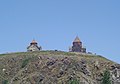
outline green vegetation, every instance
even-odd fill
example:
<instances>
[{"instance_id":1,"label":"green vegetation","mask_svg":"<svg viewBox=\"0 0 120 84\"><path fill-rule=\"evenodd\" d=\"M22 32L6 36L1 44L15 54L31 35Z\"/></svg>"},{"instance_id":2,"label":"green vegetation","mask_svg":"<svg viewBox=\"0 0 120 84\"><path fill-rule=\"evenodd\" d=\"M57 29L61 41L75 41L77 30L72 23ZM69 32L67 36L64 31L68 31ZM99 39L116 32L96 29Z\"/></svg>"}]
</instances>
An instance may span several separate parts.
<instances>
[{"instance_id":1,"label":"green vegetation","mask_svg":"<svg viewBox=\"0 0 120 84\"><path fill-rule=\"evenodd\" d=\"M103 73L102 84L111 84L110 75L110 74L109 70L105 70L104 75Z\"/></svg>"},{"instance_id":2,"label":"green vegetation","mask_svg":"<svg viewBox=\"0 0 120 84\"><path fill-rule=\"evenodd\" d=\"M27 58L23 60L21 68L24 68L29 62L30 58Z\"/></svg>"},{"instance_id":3,"label":"green vegetation","mask_svg":"<svg viewBox=\"0 0 120 84\"><path fill-rule=\"evenodd\" d=\"M8 80L4 80L3 79L2 84L8 84Z\"/></svg>"}]
</instances>

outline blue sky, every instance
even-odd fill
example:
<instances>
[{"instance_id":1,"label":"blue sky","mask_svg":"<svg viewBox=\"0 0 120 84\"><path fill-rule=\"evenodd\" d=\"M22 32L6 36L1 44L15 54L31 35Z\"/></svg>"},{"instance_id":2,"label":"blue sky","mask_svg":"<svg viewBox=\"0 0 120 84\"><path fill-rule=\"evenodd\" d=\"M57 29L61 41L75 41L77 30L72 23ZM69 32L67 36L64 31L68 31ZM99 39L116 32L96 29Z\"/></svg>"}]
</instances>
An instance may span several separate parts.
<instances>
[{"instance_id":1,"label":"blue sky","mask_svg":"<svg viewBox=\"0 0 120 84\"><path fill-rule=\"evenodd\" d=\"M33 0L1 0L0 3L0 53L26 51L26 48L32 40L32 39L36 39L38 43L42 46L44 50L52 50L56 49L66 51L68 51L69 46L71 46L73 41L76 36L79 36L87 50L88 51L102 55L109 59L110 59L116 62L120 63L120 32L120 0Z\"/></svg>"}]
</instances>

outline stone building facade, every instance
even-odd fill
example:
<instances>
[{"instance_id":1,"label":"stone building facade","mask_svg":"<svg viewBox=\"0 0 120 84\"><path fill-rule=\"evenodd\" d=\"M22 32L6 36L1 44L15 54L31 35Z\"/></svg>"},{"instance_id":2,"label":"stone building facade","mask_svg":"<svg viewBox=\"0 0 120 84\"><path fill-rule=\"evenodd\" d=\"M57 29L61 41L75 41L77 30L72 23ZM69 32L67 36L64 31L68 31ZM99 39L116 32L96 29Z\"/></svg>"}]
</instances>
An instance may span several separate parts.
<instances>
[{"instance_id":1,"label":"stone building facade","mask_svg":"<svg viewBox=\"0 0 120 84\"><path fill-rule=\"evenodd\" d=\"M33 40L27 48L28 53L30 51L38 51L42 50L42 47L41 46L39 47L37 42L34 40Z\"/></svg>"},{"instance_id":2,"label":"stone building facade","mask_svg":"<svg viewBox=\"0 0 120 84\"><path fill-rule=\"evenodd\" d=\"M69 49L70 52L77 52L86 53L86 48L83 47L82 43L79 38L78 35L73 42L73 46L70 48Z\"/></svg>"}]
</instances>

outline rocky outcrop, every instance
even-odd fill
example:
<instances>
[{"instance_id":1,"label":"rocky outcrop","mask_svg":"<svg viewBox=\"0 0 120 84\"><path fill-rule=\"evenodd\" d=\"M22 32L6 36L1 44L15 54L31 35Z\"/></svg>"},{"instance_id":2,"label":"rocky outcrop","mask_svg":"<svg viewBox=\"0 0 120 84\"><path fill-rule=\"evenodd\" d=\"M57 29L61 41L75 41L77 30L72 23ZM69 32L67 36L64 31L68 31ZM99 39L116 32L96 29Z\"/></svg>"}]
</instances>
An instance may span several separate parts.
<instances>
[{"instance_id":1,"label":"rocky outcrop","mask_svg":"<svg viewBox=\"0 0 120 84\"><path fill-rule=\"evenodd\" d=\"M68 84L71 82L76 81L80 83L81 84L101 84L103 73L106 68L110 70L111 74L111 79L113 83L111 84L120 84L118 83L120 80L120 65L115 63L100 56L83 54L79 54L55 51L42 51L40 52L30 52L20 53L6 54L1 56L0 59L0 83L7 81L11 84Z\"/></svg>"},{"instance_id":2,"label":"rocky outcrop","mask_svg":"<svg viewBox=\"0 0 120 84\"><path fill-rule=\"evenodd\" d=\"M120 64L116 64L111 66L111 71L110 69L111 73L112 84L120 84Z\"/></svg>"}]
</instances>

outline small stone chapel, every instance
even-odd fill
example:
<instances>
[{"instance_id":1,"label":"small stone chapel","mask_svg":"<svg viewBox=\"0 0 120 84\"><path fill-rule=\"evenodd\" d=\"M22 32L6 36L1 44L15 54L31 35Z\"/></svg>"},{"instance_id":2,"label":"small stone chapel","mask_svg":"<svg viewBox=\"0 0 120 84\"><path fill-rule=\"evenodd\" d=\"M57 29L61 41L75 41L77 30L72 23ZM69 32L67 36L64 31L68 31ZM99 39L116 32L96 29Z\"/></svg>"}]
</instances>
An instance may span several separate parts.
<instances>
[{"instance_id":1,"label":"small stone chapel","mask_svg":"<svg viewBox=\"0 0 120 84\"><path fill-rule=\"evenodd\" d=\"M77 35L75 39L73 42L73 46L70 48L69 49L70 52L77 52L86 53L86 48L84 48L81 41Z\"/></svg>"},{"instance_id":2,"label":"small stone chapel","mask_svg":"<svg viewBox=\"0 0 120 84\"><path fill-rule=\"evenodd\" d=\"M42 50L42 47L37 45L39 44L34 40L32 40L32 41L28 47L27 48L28 53L30 51L38 51Z\"/></svg>"}]
</instances>

